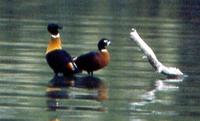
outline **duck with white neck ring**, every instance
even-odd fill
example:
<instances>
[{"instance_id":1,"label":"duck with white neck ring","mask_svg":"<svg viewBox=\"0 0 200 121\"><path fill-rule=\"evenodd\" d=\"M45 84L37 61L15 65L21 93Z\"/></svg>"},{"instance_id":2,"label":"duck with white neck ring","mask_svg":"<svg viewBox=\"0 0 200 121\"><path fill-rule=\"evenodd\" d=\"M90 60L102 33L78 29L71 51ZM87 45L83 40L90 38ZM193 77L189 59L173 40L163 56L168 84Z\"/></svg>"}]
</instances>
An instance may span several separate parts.
<instances>
[{"instance_id":1,"label":"duck with white neck ring","mask_svg":"<svg viewBox=\"0 0 200 121\"><path fill-rule=\"evenodd\" d=\"M109 46L111 43L111 41L107 39L103 38L104 39L99 40L97 47L98 45L98 51L94 51L84 54L81 55L74 59L75 64L76 64L79 70L82 70L87 71L90 76L93 76L93 71L96 71L103 68L108 65L108 64L110 60L110 55L107 49L106 50L106 46Z\"/></svg>"},{"instance_id":2,"label":"duck with white neck ring","mask_svg":"<svg viewBox=\"0 0 200 121\"><path fill-rule=\"evenodd\" d=\"M62 41L58 30L63 28L59 25L54 23L49 23L47 27L48 32L51 34L51 38L48 44L46 51L46 59L48 63L48 64L53 70L55 74L55 75L59 76L62 75L66 76L70 76L78 72L79 72L77 66L76 68L76 64L73 61L71 55L66 51L62 49Z\"/></svg>"}]
</instances>

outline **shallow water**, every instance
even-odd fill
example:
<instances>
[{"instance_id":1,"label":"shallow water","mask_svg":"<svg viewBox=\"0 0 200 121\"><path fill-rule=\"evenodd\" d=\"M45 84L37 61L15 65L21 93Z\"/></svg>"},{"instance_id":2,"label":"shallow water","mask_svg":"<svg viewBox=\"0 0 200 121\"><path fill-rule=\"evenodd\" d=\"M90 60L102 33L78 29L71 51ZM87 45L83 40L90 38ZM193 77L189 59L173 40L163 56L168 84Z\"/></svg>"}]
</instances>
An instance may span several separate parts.
<instances>
[{"instance_id":1,"label":"shallow water","mask_svg":"<svg viewBox=\"0 0 200 121\"><path fill-rule=\"evenodd\" d=\"M0 75L0 120L17 121L63 121L67 120L76 121L138 121L195 121L200 120L199 82L200 62L199 48L200 44L200 28L199 30L200 9L198 0L189 1L177 0L155 0L151 2L147 0L113 0L109 1L85 0L61 0L57 1L53 0L19 0L8 0L6 1L0 1ZM57 22L63 25L64 29L60 32L63 40L63 48L74 56L93 50L97 50L96 43L100 38L105 37L112 40L112 45L108 48L111 54L111 62L107 67L99 71L95 72L95 78L88 78L86 72L70 80L75 80L75 87L49 87L53 74L45 60L45 51L49 37L45 26L50 22ZM167 79L166 77L155 72L147 60L142 58L143 54L134 42L129 39L129 32L133 26L141 36L154 51L160 61L166 65L180 68L188 77L181 79Z\"/></svg>"}]
</instances>

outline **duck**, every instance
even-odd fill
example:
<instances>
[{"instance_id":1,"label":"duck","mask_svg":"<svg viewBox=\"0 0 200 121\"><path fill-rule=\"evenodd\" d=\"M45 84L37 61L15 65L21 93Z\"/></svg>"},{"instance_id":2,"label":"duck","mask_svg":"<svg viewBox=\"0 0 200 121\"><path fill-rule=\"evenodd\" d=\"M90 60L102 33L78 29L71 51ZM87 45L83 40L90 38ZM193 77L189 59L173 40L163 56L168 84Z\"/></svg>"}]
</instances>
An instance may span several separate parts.
<instances>
[{"instance_id":1,"label":"duck","mask_svg":"<svg viewBox=\"0 0 200 121\"><path fill-rule=\"evenodd\" d=\"M60 30L63 28L61 25L54 23L50 23L47 25L47 29L51 36L51 37L47 46L46 53L45 52L47 62L50 67L54 72L56 76L70 76L78 72L78 69L72 59L71 55L66 51L62 48L62 42L59 31Z\"/></svg>"},{"instance_id":2,"label":"duck","mask_svg":"<svg viewBox=\"0 0 200 121\"><path fill-rule=\"evenodd\" d=\"M111 41L105 38L101 38L103 39L100 39L97 45L98 47L98 51L92 51L81 55L75 58L74 57L74 61L80 71L81 70L85 71L91 76L93 76L93 72L101 69L108 65L108 64L110 60L110 56L109 52L106 48L107 45L108 47L111 43Z\"/></svg>"}]
</instances>

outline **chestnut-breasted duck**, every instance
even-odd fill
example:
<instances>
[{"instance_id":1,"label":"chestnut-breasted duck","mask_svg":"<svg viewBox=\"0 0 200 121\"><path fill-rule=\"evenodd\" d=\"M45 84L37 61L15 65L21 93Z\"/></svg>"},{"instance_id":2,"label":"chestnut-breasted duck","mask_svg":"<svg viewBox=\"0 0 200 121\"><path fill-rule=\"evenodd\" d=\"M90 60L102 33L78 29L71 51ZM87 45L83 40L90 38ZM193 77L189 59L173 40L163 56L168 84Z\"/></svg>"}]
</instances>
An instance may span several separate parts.
<instances>
[{"instance_id":1,"label":"chestnut-breasted duck","mask_svg":"<svg viewBox=\"0 0 200 121\"><path fill-rule=\"evenodd\" d=\"M108 64L110 60L110 55L107 49L106 50L106 46L110 45L111 43L111 41L107 39L103 38L104 39L99 40L97 47L98 45L98 51L94 51L84 54L81 55L74 59L74 61L80 71L81 70L87 71L90 76L93 76L93 71L96 71L103 68L108 65Z\"/></svg>"}]
</instances>

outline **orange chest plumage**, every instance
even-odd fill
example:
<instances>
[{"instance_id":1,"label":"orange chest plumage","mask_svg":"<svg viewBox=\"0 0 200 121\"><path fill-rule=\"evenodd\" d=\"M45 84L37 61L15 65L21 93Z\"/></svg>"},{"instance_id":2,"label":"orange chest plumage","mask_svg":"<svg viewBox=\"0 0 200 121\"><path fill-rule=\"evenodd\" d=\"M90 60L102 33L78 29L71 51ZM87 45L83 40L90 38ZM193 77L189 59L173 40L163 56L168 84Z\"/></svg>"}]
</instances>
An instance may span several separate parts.
<instances>
[{"instance_id":1,"label":"orange chest plumage","mask_svg":"<svg viewBox=\"0 0 200 121\"><path fill-rule=\"evenodd\" d=\"M47 47L46 54L54 50L62 49L62 43L60 38L52 38L49 42Z\"/></svg>"},{"instance_id":2,"label":"orange chest plumage","mask_svg":"<svg viewBox=\"0 0 200 121\"><path fill-rule=\"evenodd\" d=\"M104 67L109 63L110 59L110 55L107 51L105 52L98 52L96 56L96 60L98 63L100 67L98 68L103 68Z\"/></svg>"}]
</instances>

